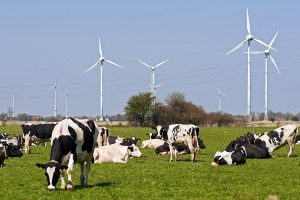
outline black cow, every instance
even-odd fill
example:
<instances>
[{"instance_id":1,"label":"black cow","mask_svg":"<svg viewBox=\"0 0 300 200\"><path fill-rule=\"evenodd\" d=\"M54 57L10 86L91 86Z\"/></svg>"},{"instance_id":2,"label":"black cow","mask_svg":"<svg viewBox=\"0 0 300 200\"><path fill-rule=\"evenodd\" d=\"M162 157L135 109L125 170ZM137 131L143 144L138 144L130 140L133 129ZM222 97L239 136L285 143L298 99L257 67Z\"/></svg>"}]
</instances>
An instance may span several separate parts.
<instances>
[{"instance_id":1,"label":"black cow","mask_svg":"<svg viewBox=\"0 0 300 200\"><path fill-rule=\"evenodd\" d=\"M21 125L21 127L23 132L23 136L25 149L25 153L30 153L30 147L32 140L35 136L37 138L43 142L44 142L50 139L54 128L56 125L56 123L46 124L25 124L27 123Z\"/></svg>"},{"instance_id":2,"label":"black cow","mask_svg":"<svg viewBox=\"0 0 300 200\"><path fill-rule=\"evenodd\" d=\"M61 188L65 190L66 186L64 179L64 170L67 170L68 178L67 189L71 190L73 189L72 180L72 174L75 161L80 164L80 179L81 185L87 185L91 162L93 161L93 153L97 140L99 133L97 126L95 122L91 120L77 120L73 118L69 118L59 122L55 127L51 139L51 146L50 161L45 164L36 163L37 167L45 169L45 174L47 178L48 186L47 188L50 190L54 190L58 181L59 177L61 177ZM83 173L84 169L84 165L86 165L85 177Z\"/></svg>"}]
</instances>

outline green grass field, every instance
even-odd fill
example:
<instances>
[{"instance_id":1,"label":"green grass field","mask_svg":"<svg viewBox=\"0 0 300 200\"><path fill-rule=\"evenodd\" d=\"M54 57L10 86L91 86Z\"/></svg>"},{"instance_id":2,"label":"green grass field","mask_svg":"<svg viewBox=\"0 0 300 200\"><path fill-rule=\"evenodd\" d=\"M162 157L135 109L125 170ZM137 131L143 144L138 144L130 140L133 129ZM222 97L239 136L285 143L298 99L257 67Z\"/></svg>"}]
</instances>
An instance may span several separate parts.
<instances>
[{"instance_id":1,"label":"green grass field","mask_svg":"<svg viewBox=\"0 0 300 200\"><path fill-rule=\"evenodd\" d=\"M252 128L202 128L200 134L205 143L207 148L198 152L195 163L190 163L190 155L180 155L178 163L168 163L169 155L156 156L154 150L142 149L143 157L136 159L129 159L128 164L92 164L88 187L81 187L79 183L79 166L75 164L75 171L73 177L73 182L76 189L72 192L59 189L52 191L47 190L46 178L43 170L35 166L36 162L46 163L49 158L50 146L32 147L32 154L17 158L10 158L5 161L6 166L0 169L0 199L265 199L270 195L276 195L281 199L300 199L300 146L296 146L291 158L286 157L288 150L286 146L275 152L276 158L264 160L247 159L246 165L214 167L210 166L213 156L217 150L221 150L232 140L248 131L254 131ZM125 137L136 136L146 140L146 133L153 131L149 128L111 127L111 134ZM0 126L0 132L6 131L12 135L21 132L20 126ZM270 128L257 128L255 132L269 130Z\"/></svg>"}]
</instances>

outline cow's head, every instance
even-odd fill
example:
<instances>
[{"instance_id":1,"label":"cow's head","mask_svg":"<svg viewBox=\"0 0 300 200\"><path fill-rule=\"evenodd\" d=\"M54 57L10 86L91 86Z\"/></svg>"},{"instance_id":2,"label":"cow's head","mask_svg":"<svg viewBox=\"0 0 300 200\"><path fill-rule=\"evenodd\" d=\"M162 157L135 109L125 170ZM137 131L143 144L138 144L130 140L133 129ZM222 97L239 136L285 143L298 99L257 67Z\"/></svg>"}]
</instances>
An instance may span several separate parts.
<instances>
[{"instance_id":1,"label":"cow's head","mask_svg":"<svg viewBox=\"0 0 300 200\"><path fill-rule=\"evenodd\" d=\"M157 137L159 137L157 133L149 133L145 134L150 138L148 139L161 139Z\"/></svg>"},{"instance_id":2,"label":"cow's head","mask_svg":"<svg viewBox=\"0 0 300 200\"><path fill-rule=\"evenodd\" d=\"M109 137L109 132L108 128L104 127L100 127L102 128L99 128L99 132L100 132L98 136L100 144L101 144L101 146L107 145L108 135Z\"/></svg>"},{"instance_id":3,"label":"cow's head","mask_svg":"<svg viewBox=\"0 0 300 200\"><path fill-rule=\"evenodd\" d=\"M139 149L135 144L130 145L132 146L128 146L128 149L130 153L128 154L132 157L138 157L136 158L142 157L142 154Z\"/></svg>"},{"instance_id":4,"label":"cow's head","mask_svg":"<svg viewBox=\"0 0 300 200\"><path fill-rule=\"evenodd\" d=\"M138 138L134 136L130 138L125 139L128 141L129 141L130 145L134 144L135 146L139 140L140 142L140 138Z\"/></svg>"},{"instance_id":5,"label":"cow's head","mask_svg":"<svg viewBox=\"0 0 300 200\"><path fill-rule=\"evenodd\" d=\"M45 169L45 175L47 179L48 186L46 187L50 190L54 190L57 183L59 179L60 175L62 171L67 169L68 167L69 166L59 164L58 162L54 161L49 161L48 163L44 164L37 163L36 166L40 168Z\"/></svg>"},{"instance_id":6,"label":"cow's head","mask_svg":"<svg viewBox=\"0 0 300 200\"><path fill-rule=\"evenodd\" d=\"M198 145L200 149L205 149L206 147L203 140L199 138L198 139Z\"/></svg>"}]
</instances>

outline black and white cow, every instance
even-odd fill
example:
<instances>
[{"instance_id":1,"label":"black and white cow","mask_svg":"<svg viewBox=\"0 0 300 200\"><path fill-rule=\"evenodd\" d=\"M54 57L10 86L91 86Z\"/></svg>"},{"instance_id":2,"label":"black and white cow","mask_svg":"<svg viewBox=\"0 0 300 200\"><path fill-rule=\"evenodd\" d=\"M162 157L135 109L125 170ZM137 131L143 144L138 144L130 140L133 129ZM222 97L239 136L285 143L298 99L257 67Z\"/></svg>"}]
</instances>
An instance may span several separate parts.
<instances>
[{"instance_id":1,"label":"black and white cow","mask_svg":"<svg viewBox=\"0 0 300 200\"><path fill-rule=\"evenodd\" d=\"M23 136L25 149L25 153L31 153L30 150L30 146L33 138L37 138L38 139L42 141L40 142L44 142L50 139L52 134L52 132L56 124L57 123L45 124L31 124L25 123L21 125L21 127L23 132Z\"/></svg>"},{"instance_id":2,"label":"black and white cow","mask_svg":"<svg viewBox=\"0 0 300 200\"><path fill-rule=\"evenodd\" d=\"M155 151L156 155L162 155L170 153L170 151L169 144L166 142L164 142L163 145L161 145L155 148ZM176 150L178 154L191 154L191 152L188 146L184 144L180 145L176 145L175 148L175 152ZM202 139L198 138L198 145L200 149L205 149L206 147Z\"/></svg>"},{"instance_id":3,"label":"black and white cow","mask_svg":"<svg viewBox=\"0 0 300 200\"><path fill-rule=\"evenodd\" d=\"M16 146L15 143L12 143L11 140L8 144L6 141L2 141L1 143L0 141L0 167L3 167L4 165L4 160L8 158L9 157L22 157L23 155L23 154L17 144Z\"/></svg>"},{"instance_id":4,"label":"black and white cow","mask_svg":"<svg viewBox=\"0 0 300 200\"><path fill-rule=\"evenodd\" d=\"M289 145L289 151L287 155L288 158L294 150L296 139L296 135L298 132L298 127L294 125L285 125L274 130L266 133L264 133L257 135L255 134L254 136L256 140L261 140L267 148L270 154L275 150L287 144Z\"/></svg>"},{"instance_id":5,"label":"black and white cow","mask_svg":"<svg viewBox=\"0 0 300 200\"><path fill-rule=\"evenodd\" d=\"M191 124L173 124L168 126L168 142L170 150L170 163L173 159L173 152L175 156L175 162L177 159L177 152L172 150L174 150L174 146L183 144L187 145L191 153L191 161L193 162L195 161L196 151L199 147L198 143L199 131L199 127L195 125Z\"/></svg>"},{"instance_id":6,"label":"black and white cow","mask_svg":"<svg viewBox=\"0 0 300 200\"><path fill-rule=\"evenodd\" d=\"M167 134L168 128L166 127L164 127L160 125L158 125L158 126L154 128L153 126L153 129L156 130L156 133L149 133L145 134L148 135L149 139L159 139L166 140L168 139L168 135Z\"/></svg>"},{"instance_id":7,"label":"black and white cow","mask_svg":"<svg viewBox=\"0 0 300 200\"><path fill-rule=\"evenodd\" d=\"M235 150L230 152L225 151L221 152L218 152L215 154L213 162L211 164L212 166L225 165L236 165L245 164L247 156L247 152L245 147L243 146Z\"/></svg>"},{"instance_id":8,"label":"black and white cow","mask_svg":"<svg viewBox=\"0 0 300 200\"><path fill-rule=\"evenodd\" d=\"M47 178L48 186L47 188L50 190L54 190L58 181L59 177L61 178L61 188L65 189L66 187L64 179L64 170L67 170L68 178L67 189L71 190L73 189L72 180L72 175L74 163L79 163L80 167L80 179L81 185L88 185L88 177L91 163L93 159L93 154L95 146L97 143L97 138L99 133L98 128L95 122L91 120L78 120L73 118L69 118L59 122L55 127L51 139L51 146L50 161L45 164L36 163L37 167L45 169L45 174ZM83 173L84 169L84 165L86 165L85 174Z\"/></svg>"},{"instance_id":9,"label":"black and white cow","mask_svg":"<svg viewBox=\"0 0 300 200\"><path fill-rule=\"evenodd\" d=\"M0 136L0 140L4 140L8 138L9 134L8 135L5 131L4 133L1 133Z\"/></svg>"},{"instance_id":10,"label":"black and white cow","mask_svg":"<svg viewBox=\"0 0 300 200\"><path fill-rule=\"evenodd\" d=\"M109 136L108 139L108 143L109 145L113 144L118 143L124 146L129 146L133 144L136 145L139 140L140 142L140 138L138 138L134 136L133 136L130 138L123 138L116 136Z\"/></svg>"},{"instance_id":11,"label":"black and white cow","mask_svg":"<svg viewBox=\"0 0 300 200\"><path fill-rule=\"evenodd\" d=\"M97 139L98 145L98 147L107 145L108 144L109 130L108 128L104 127L99 127L99 134Z\"/></svg>"}]
</instances>

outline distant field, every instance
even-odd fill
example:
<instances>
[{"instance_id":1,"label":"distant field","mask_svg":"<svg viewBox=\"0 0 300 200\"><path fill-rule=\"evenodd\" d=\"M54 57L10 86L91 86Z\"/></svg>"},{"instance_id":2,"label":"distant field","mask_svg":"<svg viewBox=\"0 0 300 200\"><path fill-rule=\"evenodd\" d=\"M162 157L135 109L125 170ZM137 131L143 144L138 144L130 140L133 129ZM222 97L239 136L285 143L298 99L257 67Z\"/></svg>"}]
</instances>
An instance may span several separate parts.
<instances>
[{"instance_id":1,"label":"distant field","mask_svg":"<svg viewBox=\"0 0 300 200\"><path fill-rule=\"evenodd\" d=\"M0 169L0 199L142 199L247 199L264 199L270 195L276 195L281 199L300 199L300 146L296 146L291 158L286 158L288 150L286 146L275 152L276 158L265 160L247 160L246 165L238 166L211 167L212 158L217 150L221 150L233 139L250 131L261 131L270 130L270 128L219 128L203 128L200 133L207 147L198 153L195 163L191 163L188 155L180 156L177 163L168 163L169 156L156 156L153 150L141 149L144 156L138 159L129 159L128 164L96 164L92 165L88 187L81 187L79 183L79 166L75 165L73 180L76 189L72 192L58 189L50 192L46 189L46 178L43 170L34 166L38 162L46 163L49 158L50 146L33 147L31 155L25 155L21 158L10 158L5 161L6 166ZM149 128L111 127L111 134L125 137L136 136L146 140L146 133L153 131ZM0 126L0 132L6 131L11 134L22 132L19 126Z\"/></svg>"}]
</instances>

